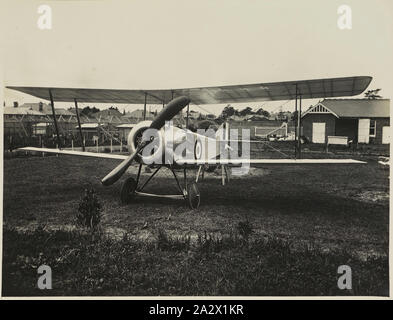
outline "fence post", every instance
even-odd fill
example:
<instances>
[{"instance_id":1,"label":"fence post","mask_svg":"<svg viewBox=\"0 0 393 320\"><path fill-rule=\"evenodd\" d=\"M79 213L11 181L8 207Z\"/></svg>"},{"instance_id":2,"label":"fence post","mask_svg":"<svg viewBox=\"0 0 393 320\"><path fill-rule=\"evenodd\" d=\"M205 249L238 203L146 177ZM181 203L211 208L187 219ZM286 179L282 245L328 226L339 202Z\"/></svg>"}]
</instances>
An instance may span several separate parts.
<instances>
[{"instance_id":1,"label":"fence post","mask_svg":"<svg viewBox=\"0 0 393 320\"><path fill-rule=\"evenodd\" d=\"M71 143L72 151L74 151L74 142L72 138Z\"/></svg>"},{"instance_id":2,"label":"fence post","mask_svg":"<svg viewBox=\"0 0 393 320\"><path fill-rule=\"evenodd\" d=\"M97 151L98 154L99 152L99 137L96 141Z\"/></svg>"},{"instance_id":3,"label":"fence post","mask_svg":"<svg viewBox=\"0 0 393 320\"><path fill-rule=\"evenodd\" d=\"M112 141L112 137L110 140L110 153L112 153L113 149L112 151L113 146Z\"/></svg>"}]
</instances>

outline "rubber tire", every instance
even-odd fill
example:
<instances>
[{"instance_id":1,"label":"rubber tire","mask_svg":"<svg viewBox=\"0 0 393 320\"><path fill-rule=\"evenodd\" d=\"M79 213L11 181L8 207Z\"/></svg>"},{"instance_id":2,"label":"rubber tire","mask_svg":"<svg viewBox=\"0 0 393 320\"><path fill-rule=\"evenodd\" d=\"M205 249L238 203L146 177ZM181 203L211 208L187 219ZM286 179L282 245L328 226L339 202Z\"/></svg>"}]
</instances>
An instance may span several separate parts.
<instances>
[{"instance_id":1,"label":"rubber tire","mask_svg":"<svg viewBox=\"0 0 393 320\"><path fill-rule=\"evenodd\" d=\"M136 182L134 178L130 177L125 180L122 186L120 196L121 202L123 205L128 204L134 199L135 195L135 191L137 186Z\"/></svg>"},{"instance_id":2,"label":"rubber tire","mask_svg":"<svg viewBox=\"0 0 393 320\"><path fill-rule=\"evenodd\" d=\"M194 181L193 183L190 183L187 188L187 198L188 204L191 209L198 209L200 204L200 193L197 185Z\"/></svg>"}]
</instances>

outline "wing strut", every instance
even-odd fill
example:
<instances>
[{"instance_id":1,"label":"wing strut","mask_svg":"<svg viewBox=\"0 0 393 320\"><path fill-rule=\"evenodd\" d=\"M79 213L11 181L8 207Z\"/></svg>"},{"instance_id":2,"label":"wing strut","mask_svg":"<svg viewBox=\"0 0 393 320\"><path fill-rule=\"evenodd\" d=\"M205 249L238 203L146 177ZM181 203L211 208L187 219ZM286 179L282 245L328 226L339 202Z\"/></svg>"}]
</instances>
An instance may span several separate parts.
<instances>
[{"instance_id":1,"label":"wing strut","mask_svg":"<svg viewBox=\"0 0 393 320\"><path fill-rule=\"evenodd\" d=\"M54 105L53 97L51 89L49 89L49 94L50 98L51 106L53 117L56 133L57 136L58 148L61 149L61 143L59 133L57 121L56 116Z\"/></svg>"},{"instance_id":2,"label":"wing strut","mask_svg":"<svg viewBox=\"0 0 393 320\"><path fill-rule=\"evenodd\" d=\"M295 112L296 116L295 123L295 159L299 158L300 160L301 156L301 117L302 99L302 95L300 91L299 93L298 86L296 83L295 96ZM299 101L299 112L298 109L298 99Z\"/></svg>"},{"instance_id":3,"label":"wing strut","mask_svg":"<svg viewBox=\"0 0 393 320\"><path fill-rule=\"evenodd\" d=\"M186 122L186 129L188 129L189 121L189 102L187 106Z\"/></svg>"},{"instance_id":4,"label":"wing strut","mask_svg":"<svg viewBox=\"0 0 393 320\"><path fill-rule=\"evenodd\" d=\"M146 118L146 113L147 97L147 92L145 92L144 103L143 119L145 122Z\"/></svg>"},{"instance_id":5,"label":"wing strut","mask_svg":"<svg viewBox=\"0 0 393 320\"><path fill-rule=\"evenodd\" d=\"M83 153L85 150L85 145L83 137L81 125L79 113L77 101L76 97L74 100L76 110L76 114L78 123L79 132L81 140L82 147Z\"/></svg>"},{"instance_id":6,"label":"wing strut","mask_svg":"<svg viewBox=\"0 0 393 320\"><path fill-rule=\"evenodd\" d=\"M301 122L302 104L302 95L300 92L299 97L299 107L298 124L298 131L299 129L298 138L298 154L299 160L301 157L301 133L302 135L301 128Z\"/></svg>"}]
</instances>

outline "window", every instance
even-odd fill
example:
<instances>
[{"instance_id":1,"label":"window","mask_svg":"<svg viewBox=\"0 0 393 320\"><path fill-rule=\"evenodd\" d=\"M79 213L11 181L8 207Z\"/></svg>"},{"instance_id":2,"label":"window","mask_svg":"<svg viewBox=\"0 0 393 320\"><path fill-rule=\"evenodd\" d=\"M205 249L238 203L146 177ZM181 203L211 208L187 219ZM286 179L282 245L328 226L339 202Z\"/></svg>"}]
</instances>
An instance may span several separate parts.
<instances>
[{"instance_id":1,"label":"window","mask_svg":"<svg viewBox=\"0 0 393 320\"><path fill-rule=\"evenodd\" d=\"M371 137L375 137L376 135L376 120L370 120L370 124L369 135Z\"/></svg>"}]
</instances>

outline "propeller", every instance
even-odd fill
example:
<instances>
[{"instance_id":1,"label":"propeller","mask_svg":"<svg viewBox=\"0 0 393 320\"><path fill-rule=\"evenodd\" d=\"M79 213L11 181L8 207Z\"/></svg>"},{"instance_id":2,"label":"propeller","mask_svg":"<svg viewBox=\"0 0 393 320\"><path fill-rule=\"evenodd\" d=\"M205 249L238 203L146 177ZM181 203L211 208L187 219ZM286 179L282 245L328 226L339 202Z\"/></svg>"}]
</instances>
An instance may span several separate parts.
<instances>
[{"instance_id":1,"label":"propeller","mask_svg":"<svg viewBox=\"0 0 393 320\"><path fill-rule=\"evenodd\" d=\"M149 128L159 130L164 126L165 122L171 119L181 110L190 103L190 99L184 96L182 96L172 100L166 106L156 117L152 122ZM107 186L111 185L120 179L125 172L139 153L152 141L144 141L140 142L135 151L108 174L101 181L103 185Z\"/></svg>"}]
</instances>

